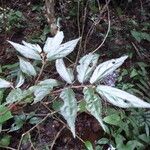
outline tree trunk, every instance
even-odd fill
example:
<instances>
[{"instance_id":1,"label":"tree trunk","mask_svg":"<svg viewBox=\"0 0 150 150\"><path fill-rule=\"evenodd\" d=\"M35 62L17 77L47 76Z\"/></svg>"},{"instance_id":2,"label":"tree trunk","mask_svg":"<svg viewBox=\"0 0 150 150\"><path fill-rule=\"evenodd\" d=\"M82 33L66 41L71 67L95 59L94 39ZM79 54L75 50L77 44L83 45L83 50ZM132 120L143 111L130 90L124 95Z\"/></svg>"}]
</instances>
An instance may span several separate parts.
<instances>
[{"instance_id":1,"label":"tree trunk","mask_svg":"<svg viewBox=\"0 0 150 150\"><path fill-rule=\"evenodd\" d=\"M50 27L50 31L52 35L55 35L58 29L56 22L55 11L54 6L55 8L55 0L45 0L46 15L47 19L48 22Z\"/></svg>"}]
</instances>

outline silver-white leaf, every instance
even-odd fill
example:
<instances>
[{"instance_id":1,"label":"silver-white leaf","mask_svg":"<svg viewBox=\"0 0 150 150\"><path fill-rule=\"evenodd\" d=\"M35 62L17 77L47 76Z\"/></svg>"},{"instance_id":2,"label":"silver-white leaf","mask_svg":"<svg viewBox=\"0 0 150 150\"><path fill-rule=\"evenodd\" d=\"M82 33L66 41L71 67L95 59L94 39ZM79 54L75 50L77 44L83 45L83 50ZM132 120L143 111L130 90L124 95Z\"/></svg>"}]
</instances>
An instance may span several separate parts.
<instances>
[{"instance_id":1,"label":"silver-white leaf","mask_svg":"<svg viewBox=\"0 0 150 150\"><path fill-rule=\"evenodd\" d=\"M17 58L19 58L20 68L22 72L30 76L36 76L37 75L36 71L31 63L24 59L25 58L19 57Z\"/></svg>"},{"instance_id":2,"label":"silver-white leaf","mask_svg":"<svg viewBox=\"0 0 150 150\"><path fill-rule=\"evenodd\" d=\"M84 95L84 98L86 102L86 108L90 113L92 115L98 120L104 131L106 131L106 127L103 122L102 119L102 108L101 99L95 92L93 88L91 88L85 87L83 91Z\"/></svg>"},{"instance_id":3,"label":"silver-white leaf","mask_svg":"<svg viewBox=\"0 0 150 150\"><path fill-rule=\"evenodd\" d=\"M105 62L104 62L97 66L93 73L91 78L90 79L90 83L92 84L103 79L104 78L108 75L110 74L123 64L123 63L127 58L129 56L125 56L115 59L109 60Z\"/></svg>"},{"instance_id":4,"label":"silver-white leaf","mask_svg":"<svg viewBox=\"0 0 150 150\"><path fill-rule=\"evenodd\" d=\"M17 83L15 87L15 88L19 88L20 87L24 84L25 80L25 78L22 72L20 71L17 78L17 82L16 80Z\"/></svg>"},{"instance_id":5,"label":"silver-white leaf","mask_svg":"<svg viewBox=\"0 0 150 150\"><path fill-rule=\"evenodd\" d=\"M52 90L52 88L48 88L43 86L40 87L39 85L38 88L37 86L34 92L34 96L35 96L33 104L38 102L42 100L43 98L44 100L44 97L48 95Z\"/></svg>"},{"instance_id":6,"label":"silver-white leaf","mask_svg":"<svg viewBox=\"0 0 150 150\"><path fill-rule=\"evenodd\" d=\"M58 49L64 38L64 35L62 31L58 31L56 35L52 38L50 37L51 38L47 38L46 42L43 49L45 53L52 53L56 50Z\"/></svg>"},{"instance_id":7,"label":"silver-white leaf","mask_svg":"<svg viewBox=\"0 0 150 150\"><path fill-rule=\"evenodd\" d=\"M38 85L43 86L51 87L55 87L59 85L58 81L54 79L46 79L44 80L39 82Z\"/></svg>"},{"instance_id":8,"label":"silver-white leaf","mask_svg":"<svg viewBox=\"0 0 150 150\"><path fill-rule=\"evenodd\" d=\"M80 63L77 67L77 71L78 73L77 77L79 82L82 83L87 81L90 77L97 63L99 56L100 55L96 54L89 53L89 54L82 57L79 62Z\"/></svg>"},{"instance_id":9,"label":"silver-white leaf","mask_svg":"<svg viewBox=\"0 0 150 150\"><path fill-rule=\"evenodd\" d=\"M56 62L56 69L59 74L67 83L71 84L72 83L74 79L73 72L71 68L66 68L66 67L64 63L63 59L57 59Z\"/></svg>"},{"instance_id":10,"label":"silver-white leaf","mask_svg":"<svg viewBox=\"0 0 150 150\"><path fill-rule=\"evenodd\" d=\"M0 88L7 88L11 87L12 83L0 78Z\"/></svg>"},{"instance_id":11,"label":"silver-white leaf","mask_svg":"<svg viewBox=\"0 0 150 150\"><path fill-rule=\"evenodd\" d=\"M42 51L41 47L37 44L34 44L28 43L24 41L21 42L25 45L23 46L25 46L33 50L38 52L39 53L43 52Z\"/></svg>"},{"instance_id":12,"label":"silver-white leaf","mask_svg":"<svg viewBox=\"0 0 150 150\"><path fill-rule=\"evenodd\" d=\"M49 53L48 51L47 58L49 61L65 57L73 51L78 42L80 38L77 38L77 39L70 41L60 45L57 49L52 49Z\"/></svg>"},{"instance_id":13,"label":"silver-white leaf","mask_svg":"<svg viewBox=\"0 0 150 150\"><path fill-rule=\"evenodd\" d=\"M52 79L48 79L44 80L40 82L35 86L30 87L29 90L33 92L35 97L34 100L33 104L34 103L36 103L40 101L52 91L54 87L58 86L60 84L56 81L58 80Z\"/></svg>"},{"instance_id":14,"label":"silver-white leaf","mask_svg":"<svg viewBox=\"0 0 150 150\"><path fill-rule=\"evenodd\" d=\"M112 87L104 85L98 85L96 89L99 94L107 99L107 101L119 107L126 108L130 107L145 108L150 108L150 103L148 103L135 96L128 93L119 89Z\"/></svg>"},{"instance_id":15,"label":"silver-white leaf","mask_svg":"<svg viewBox=\"0 0 150 150\"><path fill-rule=\"evenodd\" d=\"M28 46L26 46L10 41L8 41L20 54L27 58L38 60L41 60L41 57L39 53Z\"/></svg>"},{"instance_id":16,"label":"silver-white leaf","mask_svg":"<svg viewBox=\"0 0 150 150\"><path fill-rule=\"evenodd\" d=\"M69 126L74 137L75 137L76 133L75 135L75 121L77 114L77 101L75 97L75 94L72 89L68 88L67 88L63 90L60 95L60 98L63 99L64 103L60 110L62 115L65 119L67 121L68 125Z\"/></svg>"}]
</instances>

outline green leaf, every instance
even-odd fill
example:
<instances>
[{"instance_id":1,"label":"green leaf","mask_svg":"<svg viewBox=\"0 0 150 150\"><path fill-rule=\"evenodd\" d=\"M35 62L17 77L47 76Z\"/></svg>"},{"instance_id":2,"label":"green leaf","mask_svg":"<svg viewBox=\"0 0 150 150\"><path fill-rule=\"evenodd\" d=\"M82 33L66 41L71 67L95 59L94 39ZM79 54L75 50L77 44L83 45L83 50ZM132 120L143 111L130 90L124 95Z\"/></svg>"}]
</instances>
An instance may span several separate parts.
<instances>
[{"instance_id":1,"label":"green leaf","mask_svg":"<svg viewBox=\"0 0 150 150\"><path fill-rule=\"evenodd\" d=\"M85 143L84 143L87 149L88 150L94 150L91 142L89 141L85 141Z\"/></svg>"},{"instance_id":2,"label":"green leaf","mask_svg":"<svg viewBox=\"0 0 150 150\"><path fill-rule=\"evenodd\" d=\"M141 42L141 40L145 40L150 41L150 35L149 34L145 32L142 32L134 31L132 29L131 33L134 38L139 42Z\"/></svg>"},{"instance_id":3,"label":"green leaf","mask_svg":"<svg viewBox=\"0 0 150 150\"><path fill-rule=\"evenodd\" d=\"M56 69L59 74L67 83L72 84L72 83L74 79L73 72L71 68L66 68L65 64L64 63L63 59L57 59L56 62Z\"/></svg>"},{"instance_id":4,"label":"green leaf","mask_svg":"<svg viewBox=\"0 0 150 150\"><path fill-rule=\"evenodd\" d=\"M4 135L0 140L0 147L5 147L9 146L11 138L11 136L9 135Z\"/></svg>"},{"instance_id":5,"label":"green leaf","mask_svg":"<svg viewBox=\"0 0 150 150\"><path fill-rule=\"evenodd\" d=\"M149 124L145 124L145 131L147 136L149 136L150 132L150 126L147 125Z\"/></svg>"},{"instance_id":6,"label":"green leaf","mask_svg":"<svg viewBox=\"0 0 150 150\"><path fill-rule=\"evenodd\" d=\"M138 76L138 73L136 69L133 69L130 74L130 78L132 78L136 76L137 74Z\"/></svg>"},{"instance_id":7,"label":"green leaf","mask_svg":"<svg viewBox=\"0 0 150 150\"><path fill-rule=\"evenodd\" d=\"M150 104L144 101L139 98L137 98L137 97L126 92L116 88L104 85L98 85L96 89L98 93L102 96L106 98L106 100L114 105L118 106L119 107L126 108L131 107L146 108L150 108Z\"/></svg>"},{"instance_id":8,"label":"green leaf","mask_svg":"<svg viewBox=\"0 0 150 150\"><path fill-rule=\"evenodd\" d=\"M124 62L128 57L129 56L122 56L122 57L115 59L109 60L105 62L104 62L97 66L93 73L91 78L90 79L90 83L92 84L96 82L100 81L104 78L110 74L123 64Z\"/></svg>"},{"instance_id":9,"label":"green leaf","mask_svg":"<svg viewBox=\"0 0 150 150\"><path fill-rule=\"evenodd\" d=\"M9 64L2 66L2 69L5 70L6 69L11 70L15 69L19 66L18 63L13 63L15 64Z\"/></svg>"},{"instance_id":10,"label":"green leaf","mask_svg":"<svg viewBox=\"0 0 150 150\"><path fill-rule=\"evenodd\" d=\"M100 55L96 54L89 53L89 54L82 57L79 61L79 62L80 63L77 67L78 76L77 74L78 80L81 84L82 83L88 80L90 77L97 63L99 56Z\"/></svg>"},{"instance_id":11,"label":"green leaf","mask_svg":"<svg viewBox=\"0 0 150 150\"><path fill-rule=\"evenodd\" d=\"M15 131L16 131L22 128L26 121L26 115L24 114L20 115L18 115L14 116L14 122L11 126L10 132Z\"/></svg>"},{"instance_id":12,"label":"green leaf","mask_svg":"<svg viewBox=\"0 0 150 150\"><path fill-rule=\"evenodd\" d=\"M143 135L139 135L138 138L144 142L148 144L150 143L150 137L145 134L141 134Z\"/></svg>"},{"instance_id":13,"label":"green leaf","mask_svg":"<svg viewBox=\"0 0 150 150\"><path fill-rule=\"evenodd\" d=\"M12 86L12 83L0 78L0 88L8 88Z\"/></svg>"},{"instance_id":14,"label":"green leaf","mask_svg":"<svg viewBox=\"0 0 150 150\"><path fill-rule=\"evenodd\" d=\"M109 142L109 139L105 138L101 138L101 139L97 141L97 145L98 144L102 145L109 144L110 140Z\"/></svg>"},{"instance_id":15,"label":"green leaf","mask_svg":"<svg viewBox=\"0 0 150 150\"><path fill-rule=\"evenodd\" d=\"M65 119L67 121L68 125L69 126L74 137L74 139L76 135L75 132L75 121L77 114L77 101L75 97L75 95L72 89L68 88L67 88L63 90L60 95L60 98L63 99L64 103L60 110L60 111L62 115Z\"/></svg>"},{"instance_id":16,"label":"green leaf","mask_svg":"<svg viewBox=\"0 0 150 150\"><path fill-rule=\"evenodd\" d=\"M4 90L1 89L0 92L0 103L1 105L4 95Z\"/></svg>"},{"instance_id":17,"label":"green leaf","mask_svg":"<svg viewBox=\"0 0 150 150\"><path fill-rule=\"evenodd\" d=\"M0 73L4 72L2 70L2 66L0 64Z\"/></svg>"},{"instance_id":18,"label":"green leaf","mask_svg":"<svg viewBox=\"0 0 150 150\"><path fill-rule=\"evenodd\" d=\"M83 91L84 95L84 98L86 102L86 107L89 112L97 119L104 130L105 132L106 130L106 128L104 124L103 125L102 116L102 111L101 113L102 109L102 106L100 97L96 94L95 93L94 89L93 88L89 88L85 87Z\"/></svg>"},{"instance_id":19,"label":"green leaf","mask_svg":"<svg viewBox=\"0 0 150 150\"><path fill-rule=\"evenodd\" d=\"M63 104L63 102L61 101L56 100L58 101L54 101L52 107L55 111L59 111Z\"/></svg>"},{"instance_id":20,"label":"green leaf","mask_svg":"<svg viewBox=\"0 0 150 150\"><path fill-rule=\"evenodd\" d=\"M26 98L32 94L33 93L29 90L25 90L23 91L19 88L15 89L13 89L8 95L6 98L6 103L4 104L11 104L17 102L21 102L21 101L26 99Z\"/></svg>"},{"instance_id":21,"label":"green leaf","mask_svg":"<svg viewBox=\"0 0 150 150\"><path fill-rule=\"evenodd\" d=\"M78 111L81 112L86 112L86 102L83 100L81 100L78 105Z\"/></svg>"},{"instance_id":22,"label":"green leaf","mask_svg":"<svg viewBox=\"0 0 150 150\"><path fill-rule=\"evenodd\" d=\"M10 110L6 107L2 105L0 105L0 124L2 124L6 121L13 117L11 114Z\"/></svg>"},{"instance_id":23,"label":"green leaf","mask_svg":"<svg viewBox=\"0 0 150 150\"><path fill-rule=\"evenodd\" d=\"M113 114L108 116L107 116L103 119L104 121L105 122L109 124L118 126L120 124L121 118L119 115L120 114Z\"/></svg>"},{"instance_id":24,"label":"green leaf","mask_svg":"<svg viewBox=\"0 0 150 150\"><path fill-rule=\"evenodd\" d=\"M135 150L135 148L143 149L144 147L144 145L138 141L136 140L131 140L133 141L128 141L126 145L122 144L124 145L122 147L118 147L118 149L127 150Z\"/></svg>"},{"instance_id":25,"label":"green leaf","mask_svg":"<svg viewBox=\"0 0 150 150\"><path fill-rule=\"evenodd\" d=\"M31 63L21 57L17 57L19 58L20 66L21 71L26 74L30 76L36 76L37 75L36 71Z\"/></svg>"},{"instance_id":26,"label":"green leaf","mask_svg":"<svg viewBox=\"0 0 150 150\"><path fill-rule=\"evenodd\" d=\"M141 40L141 36L140 32L135 31L131 31L132 36L139 42L141 42L142 38Z\"/></svg>"},{"instance_id":27,"label":"green leaf","mask_svg":"<svg viewBox=\"0 0 150 150\"><path fill-rule=\"evenodd\" d=\"M30 124L36 124L40 122L41 120L41 118L37 117L32 117L29 121Z\"/></svg>"}]
</instances>

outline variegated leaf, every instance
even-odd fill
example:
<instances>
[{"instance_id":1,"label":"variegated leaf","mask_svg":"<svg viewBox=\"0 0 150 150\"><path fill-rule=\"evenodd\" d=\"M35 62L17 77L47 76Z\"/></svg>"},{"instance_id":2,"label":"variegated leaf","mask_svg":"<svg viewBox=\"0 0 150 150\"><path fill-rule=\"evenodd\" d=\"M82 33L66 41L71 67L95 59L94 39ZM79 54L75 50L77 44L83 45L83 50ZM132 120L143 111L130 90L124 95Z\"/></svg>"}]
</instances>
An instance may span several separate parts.
<instances>
[{"instance_id":1,"label":"variegated leaf","mask_svg":"<svg viewBox=\"0 0 150 150\"><path fill-rule=\"evenodd\" d=\"M76 133L75 135L75 121L77 114L77 101L75 97L75 95L72 89L68 88L67 88L63 90L60 95L60 98L63 99L64 102L63 107L62 105L60 112L61 110L61 113L67 122L69 127L70 127L72 133L75 138Z\"/></svg>"},{"instance_id":2,"label":"variegated leaf","mask_svg":"<svg viewBox=\"0 0 150 150\"><path fill-rule=\"evenodd\" d=\"M0 78L0 88L7 88L11 87L12 83Z\"/></svg>"},{"instance_id":3,"label":"variegated leaf","mask_svg":"<svg viewBox=\"0 0 150 150\"><path fill-rule=\"evenodd\" d=\"M48 52L47 56L47 60L49 60L49 61L65 57L73 51L78 42L80 38L73 40L60 45L59 48L55 49L53 49L49 52Z\"/></svg>"},{"instance_id":4,"label":"variegated leaf","mask_svg":"<svg viewBox=\"0 0 150 150\"><path fill-rule=\"evenodd\" d=\"M105 132L106 130L106 128L102 120L102 111L101 113L102 109L101 98L96 94L93 88L91 88L85 87L83 91L84 95L84 98L86 102L86 108L90 113L92 115L97 119L104 130Z\"/></svg>"},{"instance_id":5,"label":"variegated leaf","mask_svg":"<svg viewBox=\"0 0 150 150\"><path fill-rule=\"evenodd\" d=\"M42 51L41 47L37 44L31 44L24 41L21 42L25 45L23 46L25 46L33 50L38 52L39 53L43 52Z\"/></svg>"},{"instance_id":6,"label":"variegated leaf","mask_svg":"<svg viewBox=\"0 0 150 150\"><path fill-rule=\"evenodd\" d=\"M67 83L71 84L72 83L74 79L73 72L71 68L66 68L66 67L64 63L63 59L57 59L56 62L56 69L59 74Z\"/></svg>"},{"instance_id":7,"label":"variegated leaf","mask_svg":"<svg viewBox=\"0 0 150 150\"><path fill-rule=\"evenodd\" d=\"M104 85L98 85L96 89L99 94L107 99L107 101L119 107L126 108L131 107L146 108L150 108L150 103L148 103L135 96L128 93L119 89L112 87Z\"/></svg>"},{"instance_id":8,"label":"variegated leaf","mask_svg":"<svg viewBox=\"0 0 150 150\"><path fill-rule=\"evenodd\" d=\"M11 90L11 91L6 98L6 102L5 105L8 104L12 104L16 102L20 102L26 98L30 95L32 94L32 92L28 90L24 90L24 91L19 88L15 89Z\"/></svg>"},{"instance_id":9,"label":"variegated leaf","mask_svg":"<svg viewBox=\"0 0 150 150\"><path fill-rule=\"evenodd\" d=\"M32 64L23 58L21 57L17 57L19 58L20 66L21 71L26 74L30 76L36 76L36 74L37 74L35 69L34 68Z\"/></svg>"},{"instance_id":10,"label":"variegated leaf","mask_svg":"<svg viewBox=\"0 0 150 150\"><path fill-rule=\"evenodd\" d=\"M40 82L35 86L30 87L29 90L33 92L35 97L34 100L33 104L34 103L36 103L40 101L52 91L54 87L58 86L60 84L56 81L58 80L52 79L47 79L45 80Z\"/></svg>"},{"instance_id":11,"label":"variegated leaf","mask_svg":"<svg viewBox=\"0 0 150 150\"><path fill-rule=\"evenodd\" d=\"M77 66L77 70L78 74L77 76L80 83L82 83L88 80L90 77L97 63L99 56L100 55L96 54L88 53L90 54L86 55L80 59L79 63L81 63Z\"/></svg>"},{"instance_id":12,"label":"variegated leaf","mask_svg":"<svg viewBox=\"0 0 150 150\"><path fill-rule=\"evenodd\" d=\"M90 79L90 83L92 84L103 79L105 77L110 74L123 64L123 63L127 58L129 56L124 56L116 59L114 59L104 62L97 66L93 73L91 78Z\"/></svg>"},{"instance_id":13,"label":"variegated leaf","mask_svg":"<svg viewBox=\"0 0 150 150\"><path fill-rule=\"evenodd\" d=\"M15 88L19 88L20 87L24 84L25 78L22 72L20 71L18 75L17 79L16 83L17 81L16 86Z\"/></svg>"},{"instance_id":14,"label":"variegated leaf","mask_svg":"<svg viewBox=\"0 0 150 150\"><path fill-rule=\"evenodd\" d=\"M32 49L28 46L26 46L10 41L8 41L20 54L27 58L38 60L41 60L41 58L40 54L36 51Z\"/></svg>"},{"instance_id":15,"label":"variegated leaf","mask_svg":"<svg viewBox=\"0 0 150 150\"><path fill-rule=\"evenodd\" d=\"M46 42L43 49L45 53L52 53L59 48L59 47L63 40L64 36L63 32L62 31L58 31L56 35L52 38L50 37L51 38L47 38Z\"/></svg>"}]
</instances>

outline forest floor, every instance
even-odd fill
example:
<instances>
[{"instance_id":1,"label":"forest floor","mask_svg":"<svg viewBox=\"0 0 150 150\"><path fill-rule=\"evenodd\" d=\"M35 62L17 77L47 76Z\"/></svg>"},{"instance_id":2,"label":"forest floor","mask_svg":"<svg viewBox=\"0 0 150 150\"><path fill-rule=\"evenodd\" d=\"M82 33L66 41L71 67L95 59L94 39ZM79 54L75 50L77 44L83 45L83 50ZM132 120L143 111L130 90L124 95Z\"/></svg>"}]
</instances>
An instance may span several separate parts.
<instances>
[{"instance_id":1,"label":"forest floor","mask_svg":"<svg viewBox=\"0 0 150 150\"><path fill-rule=\"evenodd\" d=\"M96 49L103 41L108 30L108 23L110 19L110 29L105 41L97 51L101 56L101 60L107 60L110 58L116 58L124 54L129 54L135 62L139 60L148 64L150 61L150 51L148 50L150 46L149 40L144 37L138 40L131 33L135 30L149 32L149 27L148 22L150 15L148 11L150 4L148 1L134 1L128 2L109 3L109 12L110 18L108 18L108 12L106 8L102 14L99 23L96 22L99 18L99 12L93 3L92 6L86 6L86 4L81 4L79 12L80 13L79 18L77 13L78 7L78 3L73 1L72 2L66 1L59 1L56 5L56 15L63 19L60 22L61 28L64 32L66 41L73 39L81 35L83 40L81 46L80 57ZM26 139L24 138L20 144L20 142L23 134L30 130L35 125L32 125L27 122L22 125L21 129L12 132L8 132L11 137L11 142L8 149L11 147L13 149L28 150L32 149L43 150L53 149L54 150L83 150L86 148L82 141L90 141L96 148L96 141L103 137L107 137L99 125L96 119L87 113L79 113L76 120L76 130L78 137L74 139L63 118L58 114L51 117L45 118L48 113L53 111L52 103L45 99L45 100L35 105L17 106L17 105L12 108L13 115L21 117L31 113L35 113L35 116L41 119L46 118L43 122L39 124L27 135ZM17 55L14 55L14 50L7 41L8 40L20 43L23 40L33 43L38 43L43 47L44 42L48 36L51 36L49 26L46 19L44 10L43 9L44 3L39 0L23 0L15 1L17 0L5 1L0 3L0 12L3 13L5 8L6 13L4 13L6 17L0 26L0 66L4 71L0 72L0 76L9 76L9 71L13 71L15 62L16 64ZM51 74L51 76L57 76L54 67L52 67L49 72L45 68L45 75ZM9 129L14 121L12 118L4 127L4 129ZM74 62L77 55L77 51L68 57ZM133 65L129 60L124 66L127 68ZM91 32L87 37L87 34L92 25L93 27ZM103 2L101 6L105 5ZM107 149L107 146L103 149ZM78 23L78 18L79 20L79 26ZM82 32L84 28L84 32Z\"/></svg>"}]
</instances>

